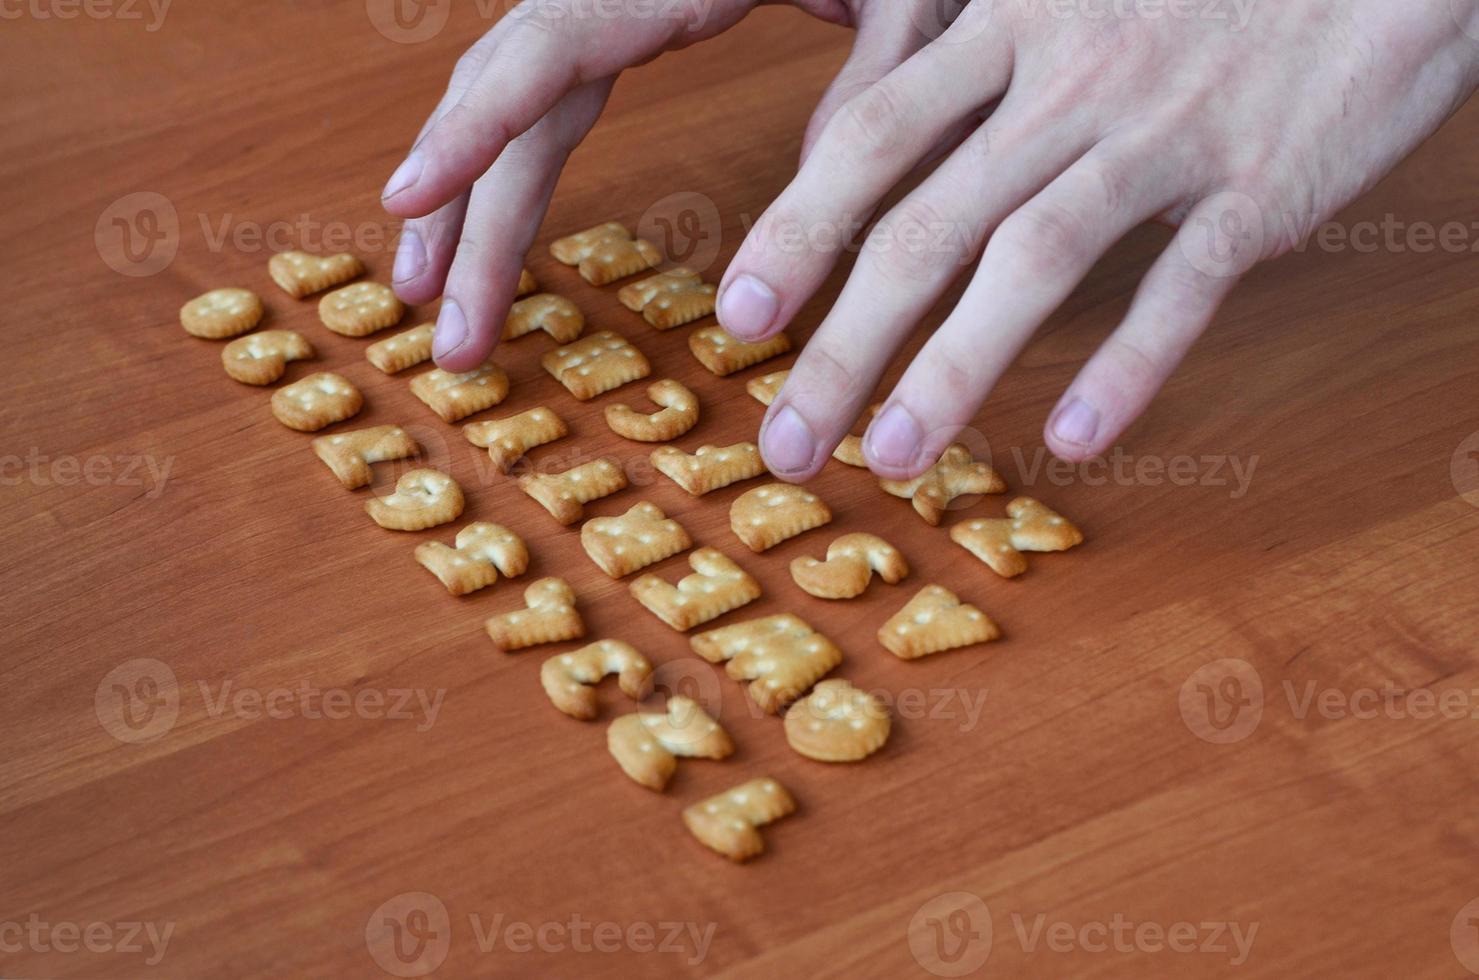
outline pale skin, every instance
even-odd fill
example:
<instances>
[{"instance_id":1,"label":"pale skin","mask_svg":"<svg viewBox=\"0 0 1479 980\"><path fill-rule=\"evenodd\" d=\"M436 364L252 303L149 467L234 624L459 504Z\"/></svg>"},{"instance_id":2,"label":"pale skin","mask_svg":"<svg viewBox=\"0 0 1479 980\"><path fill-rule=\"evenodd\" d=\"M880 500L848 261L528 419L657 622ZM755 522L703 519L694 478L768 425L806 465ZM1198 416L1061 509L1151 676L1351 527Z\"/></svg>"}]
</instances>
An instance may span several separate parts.
<instances>
[{"instance_id":1,"label":"pale skin","mask_svg":"<svg viewBox=\"0 0 1479 980\"><path fill-rule=\"evenodd\" d=\"M1391 170L1471 96L1479 81L1479 0L970 0L958 14L939 0L788 0L812 15L857 29L852 55L815 109L796 177L756 224L721 279L718 316L726 331L750 341L784 329L845 254L846 231L866 222L896 185L926 168L923 182L879 216L836 303L810 340L762 424L759 446L773 472L795 482L813 477L863 412L898 349L952 282L969 273L961 299L909 365L864 434L863 455L878 476L907 479L926 469L974 418L992 388L1037 328L1116 241L1137 225L1157 218L1178 228L1171 244L1146 272L1125 319L1083 367L1047 418L1044 439L1054 454L1076 461L1107 451L1146 407L1245 272L1291 248ZM619 71L729 29L749 12L756 0L692 0L634 5L631 16L575 0L524 0L462 58L441 103L383 193L386 210L407 220L394 270L395 290L410 303L444 297L434 345L440 367L465 371L481 363L495 346L523 264L567 156L595 124Z\"/></svg>"}]
</instances>

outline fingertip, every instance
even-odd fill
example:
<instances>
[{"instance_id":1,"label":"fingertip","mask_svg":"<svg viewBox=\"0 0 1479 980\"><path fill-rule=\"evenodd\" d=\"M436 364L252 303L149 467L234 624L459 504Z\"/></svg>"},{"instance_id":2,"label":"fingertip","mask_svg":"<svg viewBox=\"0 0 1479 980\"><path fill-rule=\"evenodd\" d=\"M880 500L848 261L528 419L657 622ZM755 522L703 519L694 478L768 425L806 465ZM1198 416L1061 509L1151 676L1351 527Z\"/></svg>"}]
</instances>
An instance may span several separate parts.
<instances>
[{"instance_id":1,"label":"fingertip","mask_svg":"<svg viewBox=\"0 0 1479 980\"><path fill-rule=\"evenodd\" d=\"M900 480L911 479L929 467L923 458L924 442L923 430L911 411L902 404L895 403L887 406L869 425L864 435L862 447L864 458L871 470L883 479Z\"/></svg>"},{"instance_id":2,"label":"fingertip","mask_svg":"<svg viewBox=\"0 0 1479 980\"><path fill-rule=\"evenodd\" d=\"M761 279L748 273L740 273L725 285L718 298L716 313L720 325L729 333L739 339L749 342L765 339L778 327L780 301L774 289Z\"/></svg>"},{"instance_id":3,"label":"fingertip","mask_svg":"<svg viewBox=\"0 0 1479 980\"><path fill-rule=\"evenodd\" d=\"M474 370L482 365L494 348L494 338L481 331L472 329L459 303L454 298L445 298L434 330L433 357L437 367L447 371L459 373Z\"/></svg>"},{"instance_id":4,"label":"fingertip","mask_svg":"<svg viewBox=\"0 0 1479 980\"><path fill-rule=\"evenodd\" d=\"M792 405L784 404L767 415L760 434L761 455L768 469L776 476L788 482L798 483L810 479L820 468L818 444L810 425Z\"/></svg>"},{"instance_id":5,"label":"fingertip","mask_svg":"<svg viewBox=\"0 0 1479 980\"><path fill-rule=\"evenodd\" d=\"M1058 457L1071 462L1080 462L1096 454L1099 443L1104 435L1101 415L1098 409L1081 397L1074 396L1065 398L1051 415L1045 427L1044 438L1049 449Z\"/></svg>"}]
</instances>

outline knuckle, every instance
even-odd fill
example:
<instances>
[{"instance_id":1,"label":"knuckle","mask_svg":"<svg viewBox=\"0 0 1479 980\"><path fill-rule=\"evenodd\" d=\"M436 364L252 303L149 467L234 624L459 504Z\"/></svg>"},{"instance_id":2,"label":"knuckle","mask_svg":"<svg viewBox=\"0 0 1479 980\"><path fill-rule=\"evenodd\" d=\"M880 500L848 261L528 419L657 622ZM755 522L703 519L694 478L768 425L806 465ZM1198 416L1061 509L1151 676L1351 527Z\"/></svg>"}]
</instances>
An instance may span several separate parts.
<instances>
[{"instance_id":1,"label":"knuckle","mask_svg":"<svg viewBox=\"0 0 1479 980\"><path fill-rule=\"evenodd\" d=\"M885 82L879 82L845 102L839 115L844 127L842 133L849 151L871 161L889 156L900 140L908 113L905 101L898 92L896 87Z\"/></svg>"},{"instance_id":2,"label":"knuckle","mask_svg":"<svg viewBox=\"0 0 1479 980\"><path fill-rule=\"evenodd\" d=\"M1146 392L1158 386L1163 372L1159 362L1138 344L1126 338L1116 336L1107 341L1105 347L1111 388L1122 393Z\"/></svg>"},{"instance_id":3,"label":"knuckle","mask_svg":"<svg viewBox=\"0 0 1479 980\"><path fill-rule=\"evenodd\" d=\"M1003 221L993 239L993 244L1010 258L1025 265L1030 274L1044 276L1066 269L1079 267L1086 257L1091 236L1082 218L1060 204L1040 202L1024 206Z\"/></svg>"},{"instance_id":4,"label":"knuckle","mask_svg":"<svg viewBox=\"0 0 1479 980\"><path fill-rule=\"evenodd\" d=\"M912 284L932 282L938 279L944 270L957 266L962 249L958 225L949 219L930 201L919 195L913 195L902 202L879 223L866 240L864 251L874 270L894 281Z\"/></svg>"}]
</instances>

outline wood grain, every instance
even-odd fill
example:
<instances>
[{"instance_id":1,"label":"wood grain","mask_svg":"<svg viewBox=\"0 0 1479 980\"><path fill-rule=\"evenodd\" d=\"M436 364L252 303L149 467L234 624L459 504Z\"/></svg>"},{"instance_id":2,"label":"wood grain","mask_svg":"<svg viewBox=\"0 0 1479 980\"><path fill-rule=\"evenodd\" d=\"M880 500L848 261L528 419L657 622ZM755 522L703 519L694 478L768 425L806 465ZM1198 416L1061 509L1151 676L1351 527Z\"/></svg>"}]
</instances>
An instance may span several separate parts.
<instances>
[{"instance_id":1,"label":"wood grain","mask_svg":"<svg viewBox=\"0 0 1479 980\"><path fill-rule=\"evenodd\" d=\"M448 913L419 966L449 944L439 976L905 976L989 952L989 972L1094 975L1225 972L1238 953L1158 951L1148 933L1095 952L1096 926L1229 922L1254 936L1245 974L1456 975L1475 935L1460 910L1476 897L1478 514L1461 447L1479 450L1475 259L1468 249L1309 249L1254 273L1149 413L1123 440L1128 470L1059 473L1048 466L1038 433L1057 395L1116 320L1167 232L1141 228L1111 253L1025 352L978 419L979 438L1011 485L1074 517L1089 539L1076 553L1036 557L1022 580L1001 581L860 472L832 463L814 485L838 519L761 557L747 554L727 529L727 504L751 483L690 500L600 421L605 404L642 401L640 385L578 405L537 366L549 339L532 334L499 354L514 387L501 412L549 404L570 420L573 437L532 454L542 469L609 452L632 464L635 488L587 507L602 516L649 498L761 579L765 598L719 623L790 609L846 650L841 675L894 700L895 736L863 766L826 767L789 751L779 726L588 561L577 542L408 392L266 279L269 253L293 244L352 248L386 282L396 230L378 209L378 189L438 95L454 58L489 25L466 5L428 42L391 44L356 3L175 5L157 31L123 19L17 19L3 27L7 309L0 585L0 973L35 976L377 975L366 934L399 894L429 892ZM419 540L450 540L454 527L405 536L382 531L268 409L267 395L223 376L216 345L184 335L175 313L195 293L229 283L261 291L273 326L304 330L321 355L288 371L340 370L367 393L358 424L403 423L470 492L466 520L497 519L528 536L535 575L564 574L580 594L592 635L625 638L715 705L740 748L729 762L687 761L661 797L626 780L604 750L604 722L629 705L604 688L602 722L583 724L555 713L537 684L544 650L499 655L481 634L482 618L515 605L528 577L454 600L410 556ZM846 33L767 8L726 36L631 72L563 178L530 263L541 279L699 393L705 414L681 447L751 439L762 412L742 383L790 359L719 380L697 367L679 330L661 334L546 256L548 240L599 220L681 212L668 195L713 203L711 280L791 173L811 106L847 53ZM1471 106L1340 221L1476 227L1479 107ZM766 831L769 854L734 868L688 839L680 807L761 773L789 786L801 809ZM1005 641L906 664L879 649L875 629L927 581L948 584L1002 623ZM910 580L841 605L807 597L788 580L788 561L861 528L895 541L916 568ZM144 192L162 195L178 219L177 254L152 276L121 275L107 265L109 222ZM134 743L110 735L113 671L146 658L168 665L179 714L159 737ZM1194 736L1198 669L1240 659L1263 687L1229 690L1262 718L1240 741L1222 745ZM172 930L163 959L119 948L127 922ZM105 950L65 952L69 924L117 927ZM841 271L799 317L798 340L818 321L843 281ZM1330 708L1392 690L1369 719ZM388 712L406 691L437 708ZM654 569L673 581L687 565L677 556ZM281 691L273 718L250 702ZM998 515L998 497L962 513Z\"/></svg>"}]
</instances>

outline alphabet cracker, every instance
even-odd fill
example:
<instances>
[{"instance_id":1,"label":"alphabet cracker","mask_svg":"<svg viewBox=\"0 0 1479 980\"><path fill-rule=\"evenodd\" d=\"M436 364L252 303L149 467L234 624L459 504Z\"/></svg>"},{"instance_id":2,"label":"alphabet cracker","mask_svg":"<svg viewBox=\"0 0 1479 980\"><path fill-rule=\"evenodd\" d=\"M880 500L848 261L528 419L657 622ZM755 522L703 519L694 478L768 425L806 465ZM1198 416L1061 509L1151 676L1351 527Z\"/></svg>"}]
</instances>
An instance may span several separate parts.
<instances>
[{"instance_id":1,"label":"alphabet cracker","mask_svg":"<svg viewBox=\"0 0 1479 980\"><path fill-rule=\"evenodd\" d=\"M583 504L619 491L628 485L626 474L620 466L608 459L599 459L556 474L530 474L519 478L519 487L543 507L562 524L569 525L583 517Z\"/></svg>"},{"instance_id":2,"label":"alphabet cracker","mask_svg":"<svg viewBox=\"0 0 1479 980\"><path fill-rule=\"evenodd\" d=\"M268 263L269 275L275 283L295 299L299 299L354 279L365 271L363 264L356 256L346 253L318 256L299 251L287 251L273 255Z\"/></svg>"},{"instance_id":3,"label":"alphabet cracker","mask_svg":"<svg viewBox=\"0 0 1479 980\"><path fill-rule=\"evenodd\" d=\"M415 559L437 577L452 595L461 596L496 583L500 572L507 577L516 577L528 569L529 555L526 545L516 534L504 526L487 522L474 522L461 529L456 536L454 548L437 541L422 542L415 550Z\"/></svg>"},{"instance_id":4,"label":"alphabet cracker","mask_svg":"<svg viewBox=\"0 0 1479 980\"><path fill-rule=\"evenodd\" d=\"M938 526L945 512L956 498L964 495L1002 493L1007 489L1005 482L988 464L974 460L970 452L964 445L954 444L947 448L937 463L920 476L908 481L883 480L879 482L885 491L895 496L912 500L915 509L929 524Z\"/></svg>"},{"instance_id":5,"label":"alphabet cracker","mask_svg":"<svg viewBox=\"0 0 1479 980\"><path fill-rule=\"evenodd\" d=\"M751 396L765 406L769 407L789 376L790 370L785 369L751 379L746 384L746 390Z\"/></svg>"},{"instance_id":6,"label":"alphabet cracker","mask_svg":"<svg viewBox=\"0 0 1479 980\"><path fill-rule=\"evenodd\" d=\"M253 385L269 385L280 379L285 372L287 362L312 358L315 353L310 343L299 333L289 330L265 330L235 339L222 348L222 363L227 374L236 381Z\"/></svg>"},{"instance_id":7,"label":"alphabet cracker","mask_svg":"<svg viewBox=\"0 0 1479 980\"><path fill-rule=\"evenodd\" d=\"M537 291L539 287L538 281L529 269L523 267L516 290L516 297L522 297L533 293Z\"/></svg>"},{"instance_id":8,"label":"alphabet cracker","mask_svg":"<svg viewBox=\"0 0 1479 980\"><path fill-rule=\"evenodd\" d=\"M807 593L823 599L847 599L862 595L875 572L887 583L894 585L910 573L908 563L899 551L883 539L868 533L852 533L838 537L828 548L826 562L805 556L794 559L790 567L793 579Z\"/></svg>"},{"instance_id":9,"label":"alphabet cracker","mask_svg":"<svg viewBox=\"0 0 1479 980\"><path fill-rule=\"evenodd\" d=\"M674 586L653 574L642 575L630 585L630 592L635 599L675 630L683 632L743 606L761 596L761 585L736 563L715 549L704 546L688 556L693 573L684 577Z\"/></svg>"},{"instance_id":10,"label":"alphabet cracker","mask_svg":"<svg viewBox=\"0 0 1479 980\"><path fill-rule=\"evenodd\" d=\"M1048 552L1068 550L1084 541L1081 531L1063 517L1032 498L1018 497L1007 505L1008 519L977 519L956 524L950 531L951 539L965 548L1003 577L1014 577L1027 570L1027 560L1022 552Z\"/></svg>"},{"instance_id":11,"label":"alphabet cracker","mask_svg":"<svg viewBox=\"0 0 1479 980\"><path fill-rule=\"evenodd\" d=\"M366 349L366 358L377 368L387 374L394 374L432 359L435 323L426 323L371 344Z\"/></svg>"},{"instance_id":12,"label":"alphabet cracker","mask_svg":"<svg viewBox=\"0 0 1479 980\"><path fill-rule=\"evenodd\" d=\"M678 757L722 760L734 752L734 745L728 734L695 700L682 696L668 698L665 714L636 712L619 717L609 726L607 736L608 750L626 774L641 785L662 793L676 768Z\"/></svg>"},{"instance_id":13,"label":"alphabet cracker","mask_svg":"<svg viewBox=\"0 0 1479 980\"><path fill-rule=\"evenodd\" d=\"M733 680L751 680L748 691L755 704L774 715L842 661L842 653L829 639L813 630L805 621L792 614L780 614L726 626L694 636L690 642L696 654L713 663L726 662L726 672Z\"/></svg>"},{"instance_id":14,"label":"alphabet cracker","mask_svg":"<svg viewBox=\"0 0 1479 980\"><path fill-rule=\"evenodd\" d=\"M575 342L548 352L541 359L541 365L579 400L586 401L602 393L647 376L650 372L650 364L640 351L623 338L609 331L602 331Z\"/></svg>"},{"instance_id":15,"label":"alphabet cracker","mask_svg":"<svg viewBox=\"0 0 1479 980\"><path fill-rule=\"evenodd\" d=\"M581 531L582 546L594 562L611 577L617 579L690 548L692 542L686 530L677 522L668 518L660 508L648 502L640 502L618 517L599 517L586 522Z\"/></svg>"},{"instance_id":16,"label":"alphabet cracker","mask_svg":"<svg viewBox=\"0 0 1479 980\"><path fill-rule=\"evenodd\" d=\"M786 540L831 521L832 515L826 504L813 494L794 484L772 483L748 491L736 499L730 507L731 530L754 552L762 552Z\"/></svg>"},{"instance_id":17,"label":"alphabet cracker","mask_svg":"<svg viewBox=\"0 0 1479 980\"><path fill-rule=\"evenodd\" d=\"M866 758L884 745L891 731L891 718L886 708L876 696L855 687L845 679L827 679L818 683L809 695L793 704L786 713L783 724L787 740L794 750L805 757L824 762L853 762Z\"/></svg>"},{"instance_id":18,"label":"alphabet cracker","mask_svg":"<svg viewBox=\"0 0 1479 980\"><path fill-rule=\"evenodd\" d=\"M758 449L754 443L744 442L727 447L703 446L691 455L673 447L660 447L651 453L650 458L655 468L671 479L691 495L699 496L734 483L762 475L766 470Z\"/></svg>"},{"instance_id":19,"label":"alphabet cracker","mask_svg":"<svg viewBox=\"0 0 1479 980\"><path fill-rule=\"evenodd\" d=\"M647 659L628 643L612 640L600 640L573 652L554 656L544 662L541 669L541 682L552 703L560 711L581 720L591 720L597 715L597 697L595 688L606 675L617 674L620 688L629 698L640 701L649 693L652 669Z\"/></svg>"},{"instance_id":20,"label":"alphabet cracker","mask_svg":"<svg viewBox=\"0 0 1479 980\"><path fill-rule=\"evenodd\" d=\"M643 314L645 320L657 330L666 330L683 325L713 313L715 309L716 286L703 282L699 273L685 266L667 271L622 288L618 294L619 301L630 310Z\"/></svg>"},{"instance_id":21,"label":"alphabet cracker","mask_svg":"<svg viewBox=\"0 0 1479 980\"><path fill-rule=\"evenodd\" d=\"M435 368L413 378L410 383L411 392L445 421L450 423L500 404L509 394L509 381L503 370L488 360L480 367L470 372L454 373Z\"/></svg>"},{"instance_id":22,"label":"alphabet cracker","mask_svg":"<svg viewBox=\"0 0 1479 980\"><path fill-rule=\"evenodd\" d=\"M345 488L352 490L369 484L372 478L371 464L416 456L420 451L419 444L397 425L386 425L315 438L312 444L315 453L331 470Z\"/></svg>"},{"instance_id":23,"label":"alphabet cracker","mask_svg":"<svg viewBox=\"0 0 1479 980\"><path fill-rule=\"evenodd\" d=\"M862 437L854 434L849 433L842 440L832 453L833 458L849 466L860 468L867 468L867 463L862 451ZM868 419L874 417L882 407L882 403L877 403L869 407L867 415Z\"/></svg>"},{"instance_id":24,"label":"alphabet cracker","mask_svg":"<svg viewBox=\"0 0 1479 980\"><path fill-rule=\"evenodd\" d=\"M375 522L385 529L403 531L418 531L450 522L462 514L465 502L462 490L453 478L434 469L419 468L405 472L397 482L394 492L384 497L374 497L365 502L365 510Z\"/></svg>"},{"instance_id":25,"label":"alphabet cracker","mask_svg":"<svg viewBox=\"0 0 1479 980\"><path fill-rule=\"evenodd\" d=\"M238 336L251 330L259 324L264 314L263 303L257 295L249 290L237 288L219 288L208 291L185 304L180 311L181 324L188 334L205 339L226 339Z\"/></svg>"},{"instance_id":26,"label":"alphabet cracker","mask_svg":"<svg viewBox=\"0 0 1479 980\"><path fill-rule=\"evenodd\" d=\"M585 627L576 607L576 594L562 578L549 577L534 581L524 592L525 607L489 618L485 623L485 630L496 648L508 652L532 646L584 637Z\"/></svg>"},{"instance_id":27,"label":"alphabet cracker","mask_svg":"<svg viewBox=\"0 0 1479 980\"><path fill-rule=\"evenodd\" d=\"M585 319L578 307L570 299L550 293L542 293L514 302L505 323L503 339L512 340L541 329L559 344L569 343L579 338L584 329Z\"/></svg>"},{"instance_id":28,"label":"alphabet cracker","mask_svg":"<svg viewBox=\"0 0 1479 980\"><path fill-rule=\"evenodd\" d=\"M550 247L551 254L563 264L577 266L582 277L591 285L602 286L661 264L661 254L653 244L643 239L635 238L625 226L617 222L608 222L582 232L556 240Z\"/></svg>"},{"instance_id":29,"label":"alphabet cracker","mask_svg":"<svg viewBox=\"0 0 1479 980\"><path fill-rule=\"evenodd\" d=\"M796 804L790 794L774 778L755 779L685 808L682 813L684 823L693 835L704 845L735 862L741 862L762 854L765 848L764 841L758 829L795 812Z\"/></svg>"},{"instance_id":30,"label":"alphabet cracker","mask_svg":"<svg viewBox=\"0 0 1479 980\"><path fill-rule=\"evenodd\" d=\"M275 417L285 426L299 431L312 432L354 416L363 407L363 397L357 388L343 376L329 372L320 372L305 377L274 392L271 399L271 409Z\"/></svg>"},{"instance_id":31,"label":"alphabet cracker","mask_svg":"<svg viewBox=\"0 0 1479 980\"><path fill-rule=\"evenodd\" d=\"M360 282L339 289L325 295L319 302L319 316L324 325L333 332L348 337L363 337L399 323L404 314L404 307L389 286L372 282Z\"/></svg>"},{"instance_id":32,"label":"alphabet cracker","mask_svg":"<svg viewBox=\"0 0 1479 980\"><path fill-rule=\"evenodd\" d=\"M703 366L717 376L726 376L787 352L792 348L791 339L783 332L769 339L754 343L745 342L731 336L718 326L711 326L694 331L689 338L690 350Z\"/></svg>"},{"instance_id":33,"label":"alphabet cracker","mask_svg":"<svg viewBox=\"0 0 1479 980\"><path fill-rule=\"evenodd\" d=\"M528 450L564 437L569 433L566 424L556 413L545 407L539 407L506 418L466 424L462 432L472 444L487 449L490 457L501 472L506 473Z\"/></svg>"},{"instance_id":34,"label":"alphabet cracker","mask_svg":"<svg viewBox=\"0 0 1479 980\"><path fill-rule=\"evenodd\" d=\"M623 404L607 406L604 413L608 426L620 436L634 441L649 442L669 441L687 432L697 423L699 416L699 403L697 397L686 387L676 380L661 380L648 387L647 394L650 400L662 408L656 413L642 414Z\"/></svg>"},{"instance_id":35,"label":"alphabet cracker","mask_svg":"<svg viewBox=\"0 0 1479 980\"><path fill-rule=\"evenodd\" d=\"M996 624L980 610L963 602L952 592L938 585L927 585L879 629L878 638L881 644L900 659L915 659L932 654L999 639L1001 633Z\"/></svg>"}]
</instances>

